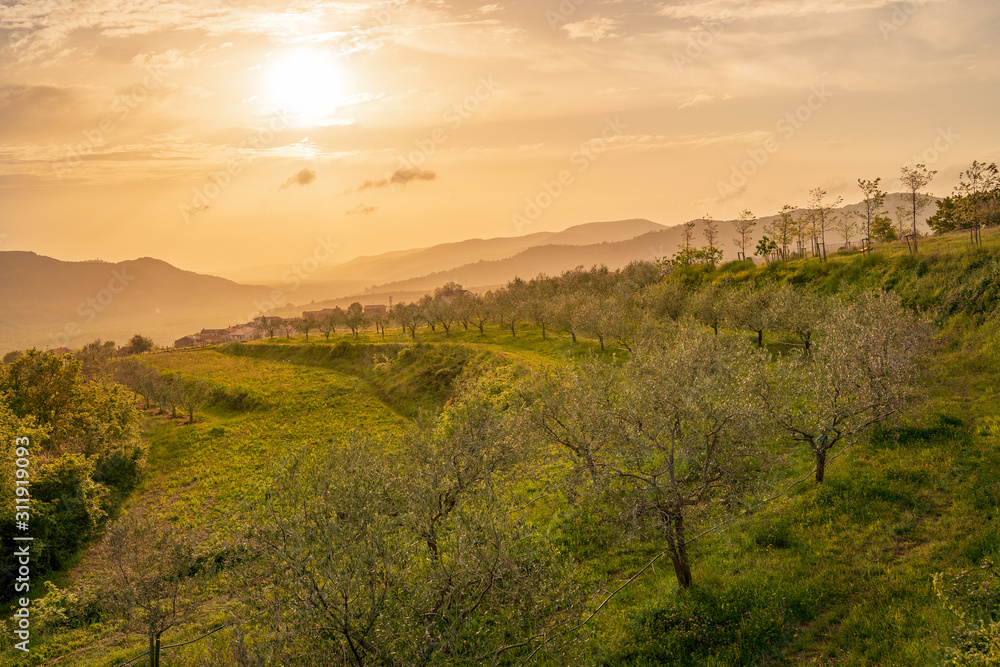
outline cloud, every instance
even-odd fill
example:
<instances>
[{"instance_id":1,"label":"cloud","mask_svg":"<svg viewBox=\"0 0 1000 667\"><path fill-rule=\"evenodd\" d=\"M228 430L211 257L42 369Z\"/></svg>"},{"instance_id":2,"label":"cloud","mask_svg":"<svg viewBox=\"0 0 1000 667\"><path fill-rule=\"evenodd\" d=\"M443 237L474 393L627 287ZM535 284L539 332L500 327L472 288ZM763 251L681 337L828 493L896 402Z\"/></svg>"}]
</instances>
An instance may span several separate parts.
<instances>
[{"instance_id":1,"label":"cloud","mask_svg":"<svg viewBox=\"0 0 1000 667\"><path fill-rule=\"evenodd\" d=\"M367 215L372 213L380 208L376 206L367 206L363 204L359 204L359 205L350 210L346 211L346 215L350 215L354 214L359 215Z\"/></svg>"},{"instance_id":2,"label":"cloud","mask_svg":"<svg viewBox=\"0 0 1000 667\"><path fill-rule=\"evenodd\" d=\"M561 28L566 31L571 39L589 39L596 42L605 39L620 36L615 32L620 26L619 21L613 19L596 16L580 22L566 24Z\"/></svg>"},{"instance_id":3,"label":"cloud","mask_svg":"<svg viewBox=\"0 0 1000 667\"><path fill-rule=\"evenodd\" d=\"M756 19L778 17L797 17L821 14L836 14L885 8L898 4L898 0L757 0L753 3L742 0L696 0L688 3L667 5L659 9L658 15L681 19L709 21L731 18L738 19ZM920 5L935 3L944 0L919 0Z\"/></svg>"},{"instance_id":4,"label":"cloud","mask_svg":"<svg viewBox=\"0 0 1000 667\"><path fill-rule=\"evenodd\" d=\"M678 107L678 109L683 109L702 104L716 101L717 100L726 100L731 99L732 95L725 94L720 97L715 95L704 93L698 93L684 100Z\"/></svg>"},{"instance_id":5,"label":"cloud","mask_svg":"<svg viewBox=\"0 0 1000 667\"><path fill-rule=\"evenodd\" d=\"M201 55L196 54L188 55L184 55L177 49L172 49L159 53L151 52L138 54L131 59L131 65L138 67L147 67L155 69L178 69L194 67L198 65L202 59Z\"/></svg>"},{"instance_id":6,"label":"cloud","mask_svg":"<svg viewBox=\"0 0 1000 667\"><path fill-rule=\"evenodd\" d=\"M304 168L287 179L279 188L279 191L295 185L306 186L312 183L316 180L317 176L315 170Z\"/></svg>"},{"instance_id":7,"label":"cloud","mask_svg":"<svg viewBox=\"0 0 1000 667\"><path fill-rule=\"evenodd\" d=\"M398 185L405 185L416 180L428 181L435 180L437 176L435 172L427 170L417 169L400 168L386 178L366 181L356 189L360 191L371 189L383 188Z\"/></svg>"}]
</instances>

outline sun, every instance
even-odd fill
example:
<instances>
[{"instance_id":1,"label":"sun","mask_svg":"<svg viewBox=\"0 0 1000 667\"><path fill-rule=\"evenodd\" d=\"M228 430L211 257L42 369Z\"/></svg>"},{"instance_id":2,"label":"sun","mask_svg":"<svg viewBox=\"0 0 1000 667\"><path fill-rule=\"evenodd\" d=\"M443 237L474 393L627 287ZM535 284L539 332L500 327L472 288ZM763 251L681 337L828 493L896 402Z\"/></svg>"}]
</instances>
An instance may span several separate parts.
<instances>
[{"instance_id":1,"label":"sun","mask_svg":"<svg viewBox=\"0 0 1000 667\"><path fill-rule=\"evenodd\" d=\"M265 69L267 94L271 107L288 114L315 119L332 116L344 97L346 75L341 66L328 54L316 49L304 48L277 56Z\"/></svg>"}]
</instances>

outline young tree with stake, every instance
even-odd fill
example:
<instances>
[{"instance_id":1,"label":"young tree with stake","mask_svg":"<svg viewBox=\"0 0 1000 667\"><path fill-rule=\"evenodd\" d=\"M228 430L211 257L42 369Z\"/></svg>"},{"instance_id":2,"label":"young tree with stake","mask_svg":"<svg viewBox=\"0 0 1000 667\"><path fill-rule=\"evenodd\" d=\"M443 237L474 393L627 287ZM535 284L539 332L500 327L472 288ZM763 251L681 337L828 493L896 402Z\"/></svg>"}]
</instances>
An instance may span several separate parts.
<instances>
[{"instance_id":1,"label":"young tree with stake","mask_svg":"<svg viewBox=\"0 0 1000 667\"><path fill-rule=\"evenodd\" d=\"M926 200L921 197L919 192L930 183L938 171L929 171L924 164L917 164L914 168L901 167L902 183L909 190L911 199L912 219L913 251L915 254L918 250L917 214L926 204Z\"/></svg>"}]
</instances>

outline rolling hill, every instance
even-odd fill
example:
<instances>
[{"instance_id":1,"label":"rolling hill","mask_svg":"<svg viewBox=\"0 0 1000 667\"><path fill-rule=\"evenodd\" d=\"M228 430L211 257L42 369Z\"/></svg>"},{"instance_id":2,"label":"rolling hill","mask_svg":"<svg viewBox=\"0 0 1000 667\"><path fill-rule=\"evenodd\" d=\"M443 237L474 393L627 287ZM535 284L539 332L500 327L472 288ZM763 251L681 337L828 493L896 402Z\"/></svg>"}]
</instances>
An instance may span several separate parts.
<instances>
[{"instance_id":1,"label":"rolling hill","mask_svg":"<svg viewBox=\"0 0 1000 667\"><path fill-rule=\"evenodd\" d=\"M96 261L66 262L29 252L9 251L0 254L0 349L78 347L96 338L115 340L121 345L137 332L152 337L157 343L165 344L189 332L207 327L219 327L246 321L256 308L255 303L266 299L271 290L265 287L241 285L222 278L184 271L160 260L149 258L113 263Z\"/></svg>"},{"instance_id":2,"label":"rolling hill","mask_svg":"<svg viewBox=\"0 0 1000 667\"><path fill-rule=\"evenodd\" d=\"M282 280L281 267L264 267L237 273L262 276L271 287L240 284L229 279L185 271L157 259L145 258L114 264L100 261L65 262L28 252L0 252L0 313L0 349L77 347L98 337L122 343L137 332L165 346L181 336L205 328L217 328L245 322L260 311L296 317L303 310L352 303L384 303L414 300L450 280L480 293L519 277L529 279L543 273L553 275L581 266L605 265L614 270L637 260L651 260L674 255L682 240L682 225L667 227L645 219L579 224L560 232L541 232L515 237L476 239L361 257L318 271L294 290ZM737 249L730 221L718 221L724 260L736 258ZM751 248L776 216L759 219ZM896 194L888 197L885 207L890 210L904 203L904 195ZM857 212L862 205L852 204L837 211L840 216ZM282 290L282 303L270 303L273 286ZM696 221L695 245L703 244L700 221ZM836 246L837 231L830 231L827 236L830 249ZM934 208L929 206L921 217L922 224Z\"/></svg>"},{"instance_id":3,"label":"rolling hill","mask_svg":"<svg viewBox=\"0 0 1000 667\"><path fill-rule=\"evenodd\" d=\"M641 220L633 220L620 223L598 223L573 227L559 234L547 237L544 241L506 257L494 259L481 258L477 261L449 269L440 269L424 275L381 283L365 290L339 298L318 301L322 305L345 305L358 300L364 303L387 303L390 296L395 302L413 300L447 282L456 282L473 291L482 292L504 284L515 277L530 279L541 273L553 275L581 266L605 265L612 269L622 268L630 262L640 260L646 261L673 256L682 242L682 225L668 227ZM718 221L724 261L736 259L738 250L731 221ZM767 216L759 219L748 249L748 255L767 228L779 216ZM858 203L838 208L836 216L856 215L864 208ZM827 247L831 252L841 246L836 228L827 232ZM905 203L905 195L894 194L887 197L885 207L891 210ZM601 227L609 224L622 225L622 232L617 241ZM698 246L704 243L701 232L703 219L696 221L694 245ZM922 231L927 231L925 222L934 209L928 206L918 218ZM601 237L606 237L603 242L571 243ZM645 233L629 236L628 232L646 229ZM796 217L803 215L804 210L796 209ZM430 254L436 247L425 250ZM504 239L494 239L486 243Z\"/></svg>"}]
</instances>

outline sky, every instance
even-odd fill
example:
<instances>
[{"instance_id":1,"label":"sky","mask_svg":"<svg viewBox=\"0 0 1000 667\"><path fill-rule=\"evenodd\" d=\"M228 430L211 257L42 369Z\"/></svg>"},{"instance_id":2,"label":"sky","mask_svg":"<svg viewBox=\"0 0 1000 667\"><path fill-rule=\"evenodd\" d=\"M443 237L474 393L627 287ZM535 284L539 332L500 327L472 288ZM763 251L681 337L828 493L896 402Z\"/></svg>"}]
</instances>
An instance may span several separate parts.
<instances>
[{"instance_id":1,"label":"sky","mask_svg":"<svg viewBox=\"0 0 1000 667\"><path fill-rule=\"evenodd\" d=\"M348 2L244 0L0 0L0 250L28 250L65 260L123 260L152 255L183 268L210 273L253 266L294 264L322 249L334 260L459 240L552 231L585 222L645 218L669 225L705 215L730 220L745 208L761 216L775 214L783 204L804 205L818 186L850 203L861 199L856 180L881 177L884 189L898 191L900 167L920 162L938 172L927 191L947 196L972 161L1000 162L1000 39L1000 4L993 0L596 0L397 0Z\"/></svg>"}]
</instances>

